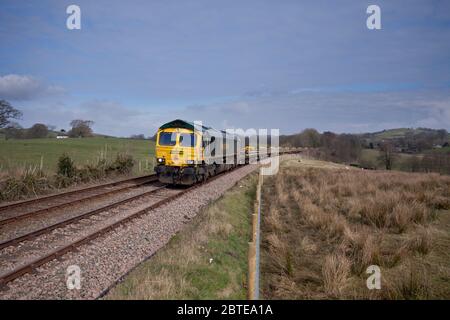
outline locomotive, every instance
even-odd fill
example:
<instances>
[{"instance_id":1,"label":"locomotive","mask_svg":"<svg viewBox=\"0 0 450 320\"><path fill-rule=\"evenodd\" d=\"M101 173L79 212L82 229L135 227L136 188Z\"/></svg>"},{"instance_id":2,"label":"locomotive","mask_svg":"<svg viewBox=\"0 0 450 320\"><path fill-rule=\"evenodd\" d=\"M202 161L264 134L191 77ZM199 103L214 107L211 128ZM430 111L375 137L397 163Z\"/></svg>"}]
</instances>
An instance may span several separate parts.
<instances>
[{"instance_id":1,"label":"locomotive","mask_svg":"<svg viewBox=\"0 0 450 320\"><path fill-rule=\"evenodd\" d=\"M155 171L160 182L170 184L191 185L195 183L205 181L209 178L221 172L229 170L241 164L248 162L249 156L248 148L245 148L245 141L238 135L229 133L187 121L178 119L163 125L158 129L156 139L156 163Z\"/></svg>"}]
</instances>

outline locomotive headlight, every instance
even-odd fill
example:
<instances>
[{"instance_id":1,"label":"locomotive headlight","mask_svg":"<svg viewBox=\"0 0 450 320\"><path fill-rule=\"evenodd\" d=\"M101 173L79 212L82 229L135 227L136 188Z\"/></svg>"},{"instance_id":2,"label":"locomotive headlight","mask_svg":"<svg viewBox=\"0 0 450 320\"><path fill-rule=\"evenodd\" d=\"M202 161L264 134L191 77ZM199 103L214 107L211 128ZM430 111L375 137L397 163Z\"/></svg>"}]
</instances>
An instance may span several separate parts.
<instances>
[{"instance_id":1,"label":"locomotive headlight","mask_svg":"<svg viewBox=\"0 0 450 320\"><path fill-rule=\"evenodd\" d=\"M157 158L157 162L160 163L164 163L165 161L165 159L163 158Z\"/></svg>"},{"instance_id":2,"label":"locomotive headlight","mask_svg":"<svg viewBox=\"0 0 450 320\"><path fill-rule=\"evenodd\" d=\"M194 164L194 160L187 160L186 163L189 164Z\"/></svg>"}]
</instances>

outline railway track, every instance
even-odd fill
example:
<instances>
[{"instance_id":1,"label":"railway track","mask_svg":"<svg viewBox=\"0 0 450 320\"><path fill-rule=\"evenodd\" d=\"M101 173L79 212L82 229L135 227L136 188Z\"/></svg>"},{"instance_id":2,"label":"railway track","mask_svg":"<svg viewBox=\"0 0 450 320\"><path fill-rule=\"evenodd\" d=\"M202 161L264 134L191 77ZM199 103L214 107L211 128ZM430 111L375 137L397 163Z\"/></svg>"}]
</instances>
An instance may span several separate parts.
<instances>
[{"instance_id":1,"label":"railway track","mask_svg":"<svg viewBox=\"0 0 450 320\"><path fill-rule=\"evenodd\" d=\"M145 197L156 193L166 187L160 187L125 199L115 203L98 208L64 220L25 234L21 236L2 242L0 242L0 250L13 245L24 241L31 240L43 234L49 233L57 228L61 228L68 225L93 216L100 213L114 208L119 206Z\"/></svg>"},{"instance_id":2,"label":"railway track","mask_svg":"<svg viewBox=\"0 0 450 320\"><path fill-rule=\"evenodd\" d=\"M3 251L2 255L7 256L13 252L16 256L12 261L16 258L26 256L29 260L18 263L13 263L13 267L6 267L4 273L0 274L0 288L5 289L8 283L28 273L34 272L38 267L63 256L115 229L160 207L201 186L209 183L227 173L223 172L203 182L184 189L173 189L165 195L162 191L171 190L165 186L158 186L154 189L115 202L107 205L90 210L44 227L7 240L0 243L0 250ZM4 218L10 221L3 224L38 216L42 213L84 201L89 201L107 195L113 194L151 182L157 181L156 177L153 175L131 179L64 193L16 203L0 207L0 218L7 208L20 208L44 202L49 199L63 199L63 202L52 205L12 217ZM101 216L105 213L117 211L127 204L131 204L133 208L140 207L137 211L121 216L117 214L110 214L114 218L107 218L98 226L93 227L89 232L74 231L61 241L49 244L46 237L55 237L54 231L69 228L75 228L85 220L91 225L90 217ZM100 192L93 195L85 194L95 190ZM116 186L120 186L112 190L101 190ZM137 206L134 201L146 201ZM38 243L45 248L32 247ZM72 195L76 195L76 199L70 199ZM155 202L147 204L149 199ZM29 251L37 252L34 256ZM126 185L131 181L132 185Z\"/></svg>"},{"instance_id":3,"label":"railway track","mask_svg":"<svg viewBox=\"0 0 450 320\"><path fill-rule=\"evenodd\" d=\"M47 213L53 210L75 205L80 203L93 200L128 190L152 182L157 181L156 175L149 175L141 177L128 179L81 189L66 192L14 203L0 206L0 226L13 222L20 221L32 217L36 217L42 214ZM45 204L43 208L39 208L36 210L25 210L32 205L37 206ZM16 212L8 212L8 210L15 209ZM58 202L58 200L62 200L62 202ZM118 188L112 188L118 186ZM101 192L103 188L105 190Z\"/></svg>"},{"instance_id":4,"label":"railway track","mask_svg":"<svg viewBox=\"0 0 450 320\"><path fill-rule=\"evenodd\" d=\"M39 267L70 252L74 251L79 247L135 219L144 215L150 211L170 202L187 193L222 176L226 171L209 179L205 183L200 183L184 189L174 189L166 195L158 194L163 190L167 190L166 186L157 187L157 188L103 207L83 213L79 215L29 233L8 240L0 243L0 250L10 247L16 248L23 243L40 237L40 236L49 234L54 230L74 225L81 221L115 208L120 208L120 206L141 199L153 198L157 201L149 205L124 217L110 223L84 236L60 246L53 250L44 254L37 258L22 264L7 272L0 275L0 288L4 289L6 284L28 273L31 273Z\"/></svg>"}]
</instances>

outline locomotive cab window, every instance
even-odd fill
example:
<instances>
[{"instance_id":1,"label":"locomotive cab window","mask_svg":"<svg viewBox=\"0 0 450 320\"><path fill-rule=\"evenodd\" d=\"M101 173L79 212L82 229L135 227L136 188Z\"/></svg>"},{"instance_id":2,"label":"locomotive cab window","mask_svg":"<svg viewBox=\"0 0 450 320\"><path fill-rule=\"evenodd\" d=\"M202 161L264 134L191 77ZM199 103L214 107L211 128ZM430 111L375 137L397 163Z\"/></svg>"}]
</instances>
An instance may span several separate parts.
<instances>
[{"instance_id":1,"label":"locomotive cab window","mask_svg":"<svg viewBox=\"0 0 450 320\"><path fill-rule=\"evenodd\" d=\"M180 146L185 147L195 147L197 142L197 138L195 134L191 133L181 133L179 138L179 142Z\"/></svg>"},{"instance_id":2,"label":"locomotive cab window","mask_svg":"<svg viewBox=\"0 0 450 320\"><path fill-rule=\"evenodd\" d=\"M174 146L176 143L176 135L178 135L174 132L161 132L159 136L159 145L164 146Z\"/></svg>"}]
</instances>

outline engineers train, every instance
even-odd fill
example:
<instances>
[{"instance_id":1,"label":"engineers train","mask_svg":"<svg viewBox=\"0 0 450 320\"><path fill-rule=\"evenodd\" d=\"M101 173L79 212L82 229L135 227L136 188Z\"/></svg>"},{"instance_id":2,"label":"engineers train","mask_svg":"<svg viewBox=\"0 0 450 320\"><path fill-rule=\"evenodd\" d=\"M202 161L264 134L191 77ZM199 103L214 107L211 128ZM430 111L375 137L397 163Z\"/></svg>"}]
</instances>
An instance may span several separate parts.
<instances>
[{"instance_id":1,"label":"engineers train","mask_svg":"<svg viewBox=\"0 0 450 320\"><path fill-rule=\"evenodd\" d=\"M235 134L217 130L212 128L186 121L177 119L161 126L158 130L156 138L156 159L157 163L155 169L160 182L171 184L190 185L199 182L205 181L209 178L221 172L229 170L241 164L248 163L255 157L260 158L254 147L246 146L245 138Z\"/></svg>"}]
</instances>

